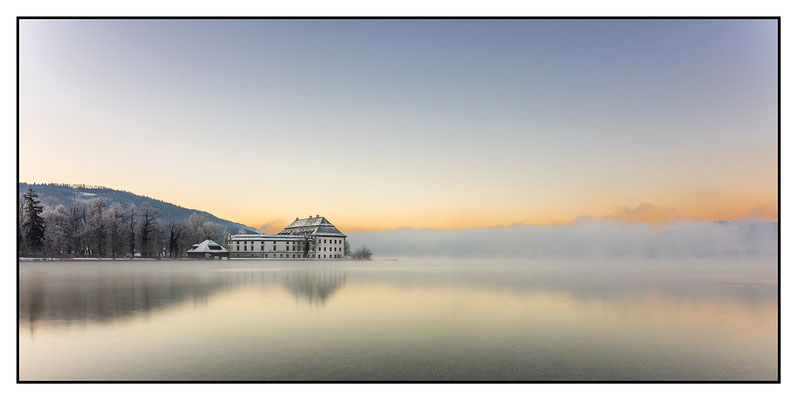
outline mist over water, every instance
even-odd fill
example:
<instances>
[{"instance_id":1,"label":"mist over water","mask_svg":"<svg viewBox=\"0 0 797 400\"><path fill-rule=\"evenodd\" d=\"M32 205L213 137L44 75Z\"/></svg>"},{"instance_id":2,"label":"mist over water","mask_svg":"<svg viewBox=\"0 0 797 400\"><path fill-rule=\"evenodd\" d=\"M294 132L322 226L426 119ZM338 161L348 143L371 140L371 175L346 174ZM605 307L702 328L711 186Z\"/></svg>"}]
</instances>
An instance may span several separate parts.
<instances>
[{"instance_id":1,"label":"mist over water","mask_svg":"<svg viewBox=\"0 0 797 400\"><path fill-rule=\"evenodd\" d=\"M589 260L563 259L404 257L397 260L312 262L270 260L127 262L24 262L20 264L19 321L20 375L21 380L578 380L771 380L777 377L777 258L764 257L670 259L636 258Z\"/></svg>"},{"instance_id":2,"label":"mist over water","mask_svg":"<svg viewBox=\"0 0 797 400\"><path fill-rule=\"evenodd\" d=\"M367 231L350 233L348 239L353 248L363 245L368 246L376 255L388 256L500 257L507 258L649 258L762 257L777 257L778 223L763 221L703 222L676 222L659 231L644 223L626 223L614 220L583 218L569 225L547 226L530 226L526 225L458 230L414 229L405 228L383 231Z\"/></svg>"}]
</instances>

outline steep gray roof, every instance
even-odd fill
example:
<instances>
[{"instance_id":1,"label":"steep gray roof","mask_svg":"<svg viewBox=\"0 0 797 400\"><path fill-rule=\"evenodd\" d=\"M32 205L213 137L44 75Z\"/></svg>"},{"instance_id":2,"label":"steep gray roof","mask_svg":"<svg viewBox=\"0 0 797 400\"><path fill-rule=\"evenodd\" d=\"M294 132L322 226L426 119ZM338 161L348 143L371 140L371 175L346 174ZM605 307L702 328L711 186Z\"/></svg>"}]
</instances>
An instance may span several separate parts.
<instances>
[{"instance_id":1,"label":"steep gray roof","mask_svg":"<svg viewBox=\"0 0 797 400\"><path fill-rule=\"evenodd\" d=\"M303 219L298 218L279 233L279 235L309 235L324 236L347 237L325 218L317 215L315 218L311 217Z\"/></svg>"},{"instance_id":2,"label":"steep gray roof","mask_svg":"<svg viewBox=\"0 0 797 400\"><path fill-rule=\"evenodd\" d=\"M211 240L206 240L198 244L193 245L191 249L186 252L217 253L228 252L228 250Z\"/></svg>"},{"instance_id":3,"label":"steep gray roof","mask_svg":"<svg viewBox=\"0 0 797 400\"><path fill-rule=\"evenodd\" d=\"M267 234L230 234L230 240L250 240L254 241L267 240L265 241L274 240L278 240L282 241L287 240L304 240L304 237L299 235L289 235Z\"/></svg>"}]
</instances>

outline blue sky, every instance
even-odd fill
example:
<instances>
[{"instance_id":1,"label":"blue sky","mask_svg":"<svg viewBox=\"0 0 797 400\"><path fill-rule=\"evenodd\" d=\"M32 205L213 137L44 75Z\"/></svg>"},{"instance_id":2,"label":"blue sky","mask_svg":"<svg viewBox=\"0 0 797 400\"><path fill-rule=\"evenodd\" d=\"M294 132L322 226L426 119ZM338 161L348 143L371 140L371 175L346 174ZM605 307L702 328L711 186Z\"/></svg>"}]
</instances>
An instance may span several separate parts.
<instances>
[{"instance_id":1,"label":"blue sky","mask_svg":"<svg viewBox=\"0 0 797 400\"><path fill-rule=\"evenodd\" d=\"M201 209L254 226L319 212L346 220L349 228L380 229L400 226L454 228L502 225L567 223L581 216L630 218L648 222L677 218L728 219L775 218L777 209L777 20L560 20L23 20L20 24L20 180L98 184L124 189ZM243 204L230 193L202 185L208 179L243 193L254 205ZM650 215L628 217L621 211L642 206Z\"/></svg>"}]
</instances>

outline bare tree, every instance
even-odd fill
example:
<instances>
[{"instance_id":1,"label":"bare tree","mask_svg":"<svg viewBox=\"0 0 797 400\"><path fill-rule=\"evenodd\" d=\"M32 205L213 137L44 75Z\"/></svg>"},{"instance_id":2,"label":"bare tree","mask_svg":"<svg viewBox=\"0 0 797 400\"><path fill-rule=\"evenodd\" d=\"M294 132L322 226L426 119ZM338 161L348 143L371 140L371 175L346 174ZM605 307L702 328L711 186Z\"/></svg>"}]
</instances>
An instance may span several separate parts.
<instances>
[{"instance_id":1,"label":"bare tree","mask_svg":"<svg viewBox=\"0 0 797 400\"><path fill-rule=\"evenodd\" d=\"M61 257L69 251L70 245L69 246L70 239L68 234L70 222L70 215L63 205L59 204L56 206L45 205L42 215L46 228L44 238L44 251L47 256L54 257Z\"/></svg>"},{"instance_id":2,"label":"bare tree","mask_svg":"<svg viewBox=\"0 0 797 400\"><path fill-rule=\"evenodd\" d=\"M115 259L122 251L125 237L126 219L127 215L120 203L114 202L106 211L104 216L105 224L107 228L108 238L108 243L111 257Z\"/></svg>"},{"instance_id":3,"label":"bare tree","mask_svg":"<svg viewBox=\"0 0 797 400\"><path fill-rule=\"evenodd\" d=\"M106 205L104 198L98 197L90 200L88 203L86 219L86 228L84 234L88 240L91 253L99 257L105 255L106 230L104 218L103 219Z\"/></svg>"},{"instance_id":4,"label":"bare tree","mask_svg":"<svg viewBox=\"0 0 797 400\"><path fill-rule=\"evenodd\" d=\"M143 257L151 257L153 254L153 247L160 247L160 225L157 220L160 216L160 212L156 209L152 207L146 202L142 202L138 208L140 220L139 221L139 233L141 240L141 253Z\"/></svg>"},{"instance_id":5,"label":"bare tree","mask_svg":"<svg viewBox=\"0 0 797 400\"><path fill-rule=\"evenodd\" d=\"M136 207L134 204L130 204L125 214L125 222L127 226L128 242L128 247L130 256L133 257L135 256L136 230L138 212Z\"/></svg>"},{"instance_id":6,"label":"bare tree","mask_svg":"<svg viewBox=\"0 0 797 400\"><path fill-rule=\"evenodd\" d=\"M195 244L209 239L217 242L218 243L223 243L226 236L225 230L217 224L208 220L207 215L194 212L189 218L187 227L186 240L187 244Z\"/></svg>"},{"instance_id":7,"label":"bare tree","mask_svg":"<svg viewBox=\"0 0 797 400\"><path fill-rule=\"evenodd\" d=\"M372 256L372 253L367 247L363 246L362 247L356 250L352 253L352 258L356 260L370 260Z\"/></svg>"},{"instance_id":8,"label":"bare tree","mask_svg":"<svg viewBox=\"0 0 797 400\"><path fill-rule=\"evenodd\" d=\"M86 220L86 212L85 203L71 203L68 211L70 218L70 223L68 229L69 244L70 248L68 252L81 255L85 253L85 246L83 245L82 234L83 233Z\"/></svg>"},{"instance_id":9,"label":"bare tree","mask_svg":"<svg viewBox=\"0 0 797 400\"><path fill-rule=\"evenodd\" d=\"M222 229L216 224L210 221L205 221L200 228L200 233L199 240L200 242L206 240L210 239L215 241L218 237L222 235Z\"/></svg>"},{"instance_id":10,"label":"bare tree","mask_svg":"<svg viewBox=\"0 0 797 400\"><path fill-rule=\"evenodd\" d=\"M167 228L169 236L168 241L168 253L170 258L177 258L182 257L184 236L186 231L186 225L181 222L176 222L173 218L167 223Z\"/></svg>"}]
</instances>

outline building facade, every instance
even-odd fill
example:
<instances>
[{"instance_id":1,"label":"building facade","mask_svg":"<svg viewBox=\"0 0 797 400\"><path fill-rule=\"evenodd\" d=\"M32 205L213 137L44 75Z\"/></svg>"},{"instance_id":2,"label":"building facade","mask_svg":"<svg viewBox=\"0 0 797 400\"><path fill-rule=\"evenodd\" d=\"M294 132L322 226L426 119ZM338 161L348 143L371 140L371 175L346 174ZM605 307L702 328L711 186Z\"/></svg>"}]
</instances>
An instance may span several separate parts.
<instances>
[{"instance_id":1,"label":"building facade","mask_svg":"<svg viewBox=\"0 0 797 400\"><path fill-rule=\"evenodd\" d=\"M224 245L229 250L231 258L305 259L336 259L343 258L345 246L346 236L325 218L318 216L304 219L298 218L279 233L275 234L227 234Z\"/></svg>"}]
</instances>

